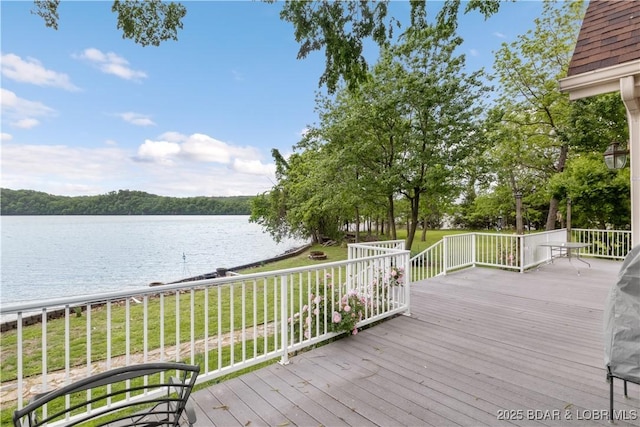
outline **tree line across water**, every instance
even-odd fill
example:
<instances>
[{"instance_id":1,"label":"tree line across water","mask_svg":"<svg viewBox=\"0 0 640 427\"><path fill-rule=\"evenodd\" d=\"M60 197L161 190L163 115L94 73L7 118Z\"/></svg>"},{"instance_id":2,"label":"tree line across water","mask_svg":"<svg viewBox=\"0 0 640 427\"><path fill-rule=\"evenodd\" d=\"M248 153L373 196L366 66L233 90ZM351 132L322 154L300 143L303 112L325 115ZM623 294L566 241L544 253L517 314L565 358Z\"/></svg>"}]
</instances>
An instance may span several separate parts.
<instances>
[{"instance_id":1,"label":"tree line across water","mask_svg":"<svg viewBox=\"0 0 640 427\"><path fill-rule=\"evenodd\" d=\"M246 215L250 214L250 202L253 196L213 197L190 197L184 198L160 196L140 191L120 190L101 195L89 196L59 196L31 190L16 190L1 188L1 196L0 211L1 215Z\"/></svg>"}]
</instances>

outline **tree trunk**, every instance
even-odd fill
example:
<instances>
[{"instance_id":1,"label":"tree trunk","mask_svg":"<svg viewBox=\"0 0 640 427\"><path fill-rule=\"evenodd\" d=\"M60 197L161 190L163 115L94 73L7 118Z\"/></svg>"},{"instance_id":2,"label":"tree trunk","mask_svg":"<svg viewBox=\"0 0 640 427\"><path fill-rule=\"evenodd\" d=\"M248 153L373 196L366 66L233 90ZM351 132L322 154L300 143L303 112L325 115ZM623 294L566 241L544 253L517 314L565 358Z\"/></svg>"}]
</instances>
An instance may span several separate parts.
<instances>
[{"instance_id":1,"label":"tree trunk","mask_svg":"<svg viewBox=\"0 0 640 427\"><path fill-rule=\"evenodd\" d=\"M426 230L427 232L426 220L423 220L422 225L423 227L421 235L421 241L424 242L426 241Z\"/></svg>"},{"instance_id":2,"label":"tree trunk","mask_svg":"<svg viewBox=\"0 0 640 427\"><path fill-rule=\"evenodd\" d=\"M396 240L397 238L396 228L395 223L395 219L394 204L393 195L389 195L388 198L389 205L388 210L388 222L389 220L388 228L391 241L392 240Z\"/></svg>"},{"instance_id":3,"label":"tree trunk","mask_svg":"<svg viewBox=\"0 0 640 427\"><path fill-rule=\"evenodd\" d=\"M559 208L559 201L555 198L551 198L549 206L549 212L546 223L546 230L549 231L555 229L555 224ZM567 158L568 154L568 147L566 144L562 144L560 148L560 152L558 161L555 168L558 173L560 173L564 171Z\"/></svg>"},{"instance_id":4,"label":"tree trunk","mask_svg":"<svg viewBox=\"0 0 640 427\"><path fill-rule=\"evenodd\" d=\"M549 205L549 211L547 219L545 228L547 231L554 230L559 206L559 201L555 198L551 198Z\"/></svg>"},{"instance_id":5,"label":"tree trunk","mask_svg":"<svg viewBox=\"0 0 640 427\"><path fill-rule=\"evenodd\" d=\"M516 234L520 235L524 234L523 220L522 207L522 193L518 193L517 195L516 193Z\"/></svg>"},{"instance_id":6,"label":"tree trunk","mask_svg":"<svg viewBox=\"0 0 640 427\"><path fill-rule=\"evenodd\" d=\"M356 217L355 226L356 230L355 231L355 243L359 243L360 241L359 235L360 227L360 219L359 210L356 206L355 213Z\"/></svg>"},{"instance_id":7,"label":"tree trunk","mask_svg":"<svg viewBox=\"0 0 640 427\"><path fill-rule=\"evenodd\" d=\"M416 233L419 215L419 204L420 192L416 189L414 193L416 195L410 199L411 211L411 215L408 226L407 235L407 239L405 245L405 250L411 250L412 244Z\"/></svg>"}]
</instances>

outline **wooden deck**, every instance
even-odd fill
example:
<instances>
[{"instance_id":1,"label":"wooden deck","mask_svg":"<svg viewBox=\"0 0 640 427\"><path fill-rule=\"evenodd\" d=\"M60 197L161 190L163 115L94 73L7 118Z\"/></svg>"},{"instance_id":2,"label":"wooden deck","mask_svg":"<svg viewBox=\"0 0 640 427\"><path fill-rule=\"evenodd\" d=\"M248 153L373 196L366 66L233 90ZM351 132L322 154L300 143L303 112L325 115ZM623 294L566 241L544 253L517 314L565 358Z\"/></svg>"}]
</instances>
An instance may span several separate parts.
<instances>
[{"instance_id":1,"label":"wooden deck","mask_svg":"<svg viewBox=\"0 0 640 427\"><path fill-rule=\"evenodd\" d=\"M384 426L569 425L573 426L610 425L604 418L609 402L603 359L602 326L604 300L618 273L620 262L591 260L592 268L580 268L580 277L566 258L523 274L487 268L475 268L426 281L414 286L412 292L412 316L401 316L336 342L295 356L287 367L276 364L196 392L193 396L197 406L199 426ZM629 384L629 400L623 397L621 382L616 381L615 409L628 420L615 422L620 426L640 426L640 385Z\"/></svg>"}]
</instances>

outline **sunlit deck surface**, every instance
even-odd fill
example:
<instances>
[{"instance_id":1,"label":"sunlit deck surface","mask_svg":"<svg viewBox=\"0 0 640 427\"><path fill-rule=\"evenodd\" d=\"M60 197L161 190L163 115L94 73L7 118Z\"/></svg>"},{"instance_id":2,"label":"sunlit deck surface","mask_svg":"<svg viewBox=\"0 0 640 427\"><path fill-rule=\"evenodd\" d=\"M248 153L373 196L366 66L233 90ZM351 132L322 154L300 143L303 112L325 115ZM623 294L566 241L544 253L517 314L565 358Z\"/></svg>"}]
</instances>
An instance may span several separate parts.
<instances>
[{"instance_id":1,"label":"sunlit deck surface","mask_svg":"<svg viewBox=\"0 0 640 427\"><path fill-rule=\"evenodd\" d=\"M547 425L611 425L605 420L596 420L609 406L609 389L605 376L602 338L603 310L605 298L619 271L620 262L590 259L591 269L579 264L581 276L566 258L523 274L488 268L475 268L428 280L414 286L411 295L412 315L398 317L363 331L359 334L295 356L287 366L276 364L193 393L198 413L198 425L239 426L350 426ZM631 419L640 410L640 386L629 383L629 399L623 397L621 381L616 381L615 409ZM640 418L615 422L620 426L640 426ZM497 420L506 410L507 420Z\"/></svg>"}]
</instances>

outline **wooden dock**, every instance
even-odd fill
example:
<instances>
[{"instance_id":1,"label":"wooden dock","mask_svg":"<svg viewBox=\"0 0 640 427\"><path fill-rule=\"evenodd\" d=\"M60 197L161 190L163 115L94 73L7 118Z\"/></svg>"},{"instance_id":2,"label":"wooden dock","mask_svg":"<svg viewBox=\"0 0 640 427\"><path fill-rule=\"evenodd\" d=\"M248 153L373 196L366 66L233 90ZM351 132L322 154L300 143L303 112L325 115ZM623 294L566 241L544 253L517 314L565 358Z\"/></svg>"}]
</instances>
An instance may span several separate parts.
<instances>
[{"instance_id":1,"label":"wooden dock","mask_svg":"<svg viewBox=\"0 0 640 427\"><path fill-rule=\"evenodd\" d=\"M198 412L198 426L447 426L510 425L569 426L612 425L606 420L609 401L603 358L603 308L607 293L616 280L620 262L588 259L592 267L580 264L580 276L566 258L523 274L495 269L475 268L428 280L414 285L411 296L412 315L398 317L367 329L357 335L296 355L287 366L275 364L196 392L193 396ZM640 386L629 383L629 398L625 400L619 380L615 392L616 426L640 426Z\"/></svg>"}]
</instances>

